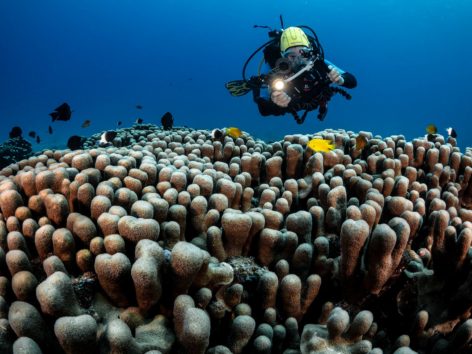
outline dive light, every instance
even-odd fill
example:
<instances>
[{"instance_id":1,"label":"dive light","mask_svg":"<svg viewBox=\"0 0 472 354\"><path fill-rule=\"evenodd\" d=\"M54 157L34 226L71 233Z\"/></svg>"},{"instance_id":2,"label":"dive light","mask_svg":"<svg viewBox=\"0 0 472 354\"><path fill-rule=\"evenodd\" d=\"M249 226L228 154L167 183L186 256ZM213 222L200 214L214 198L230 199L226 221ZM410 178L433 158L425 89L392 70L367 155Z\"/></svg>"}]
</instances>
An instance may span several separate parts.
<instances>
[{"instance_id":1,"label":"dive light","mask_svg":"<svg viewBox=\"0 0 472 354\"><path fill-rule=\"evenodd\" d=\"M276 91L280 91L284 90L285 87L285 83L283 79L277 79L273 81L272 85L272 89Z\"/></svg>"},{"instance_id":2,"label":"dive light","mask_svg":"<svg viewBox=\"0 0 472 354\"><path fill-rule=\"evenodd\" d=\"M291 82L293 80L299 76L303 73L308 71L312 69L314 65L314 61L309 61L307 62L305 66L304 66L294 74L287 78L280 77L276 78L272 81L270 85L273 91L274 90L280 91L285 89L287 83Z\"/></svg>"}]
</instances>

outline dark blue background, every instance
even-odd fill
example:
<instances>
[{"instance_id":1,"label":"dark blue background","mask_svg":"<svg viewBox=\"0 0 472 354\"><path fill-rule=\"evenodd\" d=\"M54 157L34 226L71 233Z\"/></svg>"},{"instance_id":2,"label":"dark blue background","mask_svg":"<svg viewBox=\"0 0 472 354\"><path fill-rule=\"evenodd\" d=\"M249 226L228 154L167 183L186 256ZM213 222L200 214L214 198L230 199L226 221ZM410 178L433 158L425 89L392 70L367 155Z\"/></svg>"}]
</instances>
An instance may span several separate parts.
<instances>
[{"instance_id":1,"label":"dark blue background","mask_svg":"<svg viewBox=\"0 0 472 354\"><path fill-rule=\"evenodd\" d=\"M44 141L36 149L63 145L71 134L88 135L98 131L115 128L119 120L129 127L139 115L146 122L160 123L160 118L167 110L172 112L177 126L185 125L196 128L236 126L262 139L281 139L285 134L314 132L327 128L340 128L356 131L363 130L382 135L403 134L409 139L424 135L426 124L435 123L443 134L452 125L458 133L460 147L472 146L472 111L469 94L472 71L472 3L466 0L366 1L343 0L323 1L205 1L135 0L131 1L3 0L0 4L0 139L6 139L12 126L21 125L25 131L36 130ZM336 96L331 102L326 120L320 123L313 112L301 127L290 117L260 117L249 95L237 98L231 97L223 86L226 81L240 78L243 63L253 50L269 39L266 30L252 28L255 23L279 28L279 14L283 14L286 27L303 23L315 29L325 50L326 58L357 77L359 83L350 102ZM66 100L74 111L71 121L52 124L56 132L51 136L46 133L52 109ZM93 122L88 129L79 128L85 118ZM143 106L141 112L135 108L136 103Z\"/></svg>"}]
</instances>

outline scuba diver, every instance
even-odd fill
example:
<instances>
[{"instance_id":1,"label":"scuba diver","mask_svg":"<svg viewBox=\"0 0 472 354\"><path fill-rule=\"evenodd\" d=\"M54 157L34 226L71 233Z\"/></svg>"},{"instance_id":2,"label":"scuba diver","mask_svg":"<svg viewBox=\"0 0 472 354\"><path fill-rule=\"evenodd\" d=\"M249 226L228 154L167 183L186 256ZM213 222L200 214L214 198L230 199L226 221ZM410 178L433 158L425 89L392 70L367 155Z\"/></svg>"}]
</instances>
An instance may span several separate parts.
<instances>
[{"instance_id":1,"label":"scuba diver","mask_svg":"<svg viewBox=\"0 0 472 354\"><path fill-rule=\"evenodd\" d=\"M308 112L318 109L318 119L323 120L327 113L327 104L334 94L340 94L347 99L351 98L350 94L338 86L342 86L349 89L357 86L356 78L351 74L340 69L325 59L323 50L315 33L309 26L289 27L281 31L271 30L269 35L272 39L257 49L246 61L243 68L243 80L237 80L229 82L225 85L233 96L242 96L252 91L254 99L262 116L274 115L279 116L290 112L298 124L303 124ZM262 49L264 56L259 64L257 76L246 79L246 68L253 57ZM266 74L261 74L261 67L264 61L270 66L271 70ZM267 89L268 93L267 97L261 95L261 89ZM302 29L308 29L312 35L307 35ZM305 111L302 115L298 115L298 111ZM270 27L254 25L258 27L268 28ZM283 28L282 16L280 19Z\"/></svg>"}]
</instances>

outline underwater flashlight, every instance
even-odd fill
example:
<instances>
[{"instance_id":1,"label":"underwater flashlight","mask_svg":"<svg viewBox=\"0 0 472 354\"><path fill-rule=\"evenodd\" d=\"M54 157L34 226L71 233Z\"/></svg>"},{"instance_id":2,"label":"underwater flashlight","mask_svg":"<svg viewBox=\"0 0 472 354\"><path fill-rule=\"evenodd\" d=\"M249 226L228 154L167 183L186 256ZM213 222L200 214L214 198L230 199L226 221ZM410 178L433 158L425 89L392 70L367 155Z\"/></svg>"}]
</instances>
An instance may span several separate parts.
<instances>
[{"instance_id":1,"label":"underwater flashlight","mask_svg":"<svg viewBox=\"0 0 472 354\"><path fill-rule=\"evenodd\" d=\"M285 87L285 83L283 79L276 79L272 84L273 91L274 90L280 91L283 90Z\"/></svg>"}]
</instances>

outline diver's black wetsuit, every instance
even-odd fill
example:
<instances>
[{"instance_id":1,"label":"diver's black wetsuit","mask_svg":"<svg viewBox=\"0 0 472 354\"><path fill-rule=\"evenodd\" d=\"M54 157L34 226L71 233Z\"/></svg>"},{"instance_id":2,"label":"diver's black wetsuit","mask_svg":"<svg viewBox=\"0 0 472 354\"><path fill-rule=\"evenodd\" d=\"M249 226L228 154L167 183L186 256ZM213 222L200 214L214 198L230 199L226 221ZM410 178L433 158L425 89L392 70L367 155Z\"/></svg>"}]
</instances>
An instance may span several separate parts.
<instances>
[{"instance_id":1,"label":"diver's black wetsuit","mask_svg":"<svg viewBox=\"0 0 472 354\"><path fill-rule=\"evenodd\" d=\"M257 103L259 111L262 116L267 116L271 115L278 116L303 110L311 111L321 106L325 109L327 102L331 97L327 98L322 94L327 87L327 84L319 83L316 78L314 79L303 77L303 82L297 84L297 87L303 87L302 92L295 94L289 94L292 98L287 108L276 105L270 98L261 97L260 92L260 88L253 88L253 100ZM343 77L344 81L343 85L339 85L350 89L357 87L357 81L353 74L345 72L340 75Z\"/></svg>"}]
</instances>

